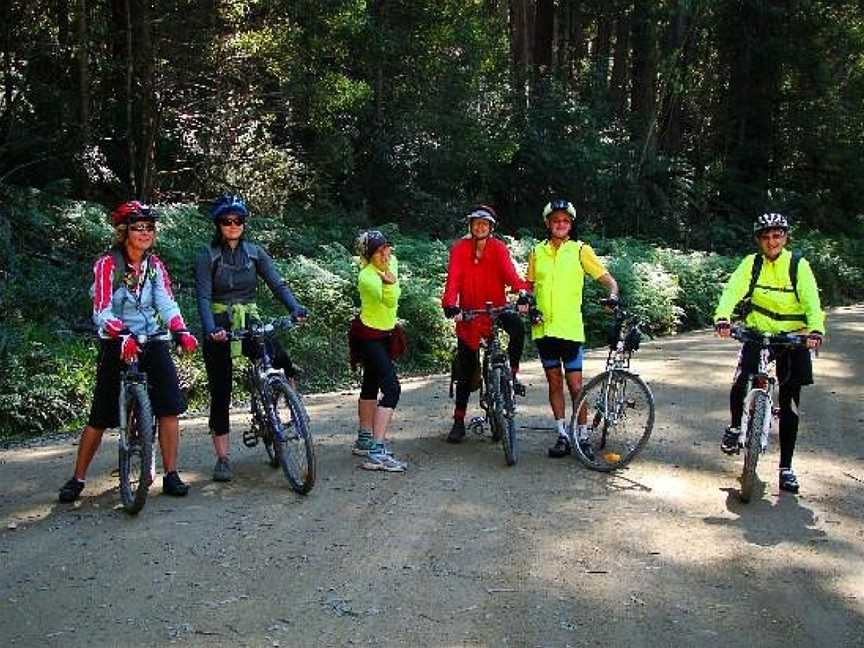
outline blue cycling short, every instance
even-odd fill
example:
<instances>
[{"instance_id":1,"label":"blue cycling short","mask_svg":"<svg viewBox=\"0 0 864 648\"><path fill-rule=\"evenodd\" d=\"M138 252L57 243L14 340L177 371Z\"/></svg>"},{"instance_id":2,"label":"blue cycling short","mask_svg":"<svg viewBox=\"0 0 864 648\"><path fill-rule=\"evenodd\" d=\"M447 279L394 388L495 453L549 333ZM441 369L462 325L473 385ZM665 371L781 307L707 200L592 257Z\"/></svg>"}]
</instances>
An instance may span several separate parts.
<instances>
[{"instance_id":1,"label":"blue cycling short","mask_svg":"<svg viewBox=\"0 0 864 648\"><path fill-rule=\"evenodd\" d=\"M582 343L549 336L534 340L544 369L559 369L563 366L565 373L569 373L582 370L584 353Z\"/></svg>"}]
</instances>

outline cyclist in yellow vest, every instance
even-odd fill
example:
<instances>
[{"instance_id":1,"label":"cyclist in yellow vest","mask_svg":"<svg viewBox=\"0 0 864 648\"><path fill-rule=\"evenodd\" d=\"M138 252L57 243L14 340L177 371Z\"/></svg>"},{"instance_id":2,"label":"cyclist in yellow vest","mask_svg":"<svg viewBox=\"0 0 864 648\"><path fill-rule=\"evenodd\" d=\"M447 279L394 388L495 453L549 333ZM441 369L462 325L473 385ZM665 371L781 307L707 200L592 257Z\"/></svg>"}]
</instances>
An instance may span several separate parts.
<instances>
[{"instance_id":1,"label":"cyclist in yellow vest","mask_svg":"<svg viewBox=\"0 0 864 648\"><path fill-rule=\"evenodd\" d=\"M565 421L564 379L572 400L577 398L582 386L583 345L585 340L582 307L584 278L586 273L606 288L613 303L618 299L618 284L597 257L590 245L571 238L576 211L570 201L558 199L544 206L543 217L550 236L547 240L536 245L530 254L527 280L533 287L539 317L533 317L532 337L535 341L548 383L550 404L556 424L558 439L548 453L550 457L559 458L571 454L572 447ZM573 431L577 440L585 437L584 425ZM590 452L590 446L585 444L586 452Z\"/></svg>"},{"instance_id":2,"label":"cyclist in yellow vest","mask_svg":"<svg viewBox=\"0 0 864 648\"><path fill-rule=\"evenodd\" d=\"M801 258L798 264L796 285L792 285L792 255L787 249L789 223L782 214L768 213L759 216L754 225L754 233L760 252L745 257L731 276L723 291L714 315L715 329L720 337L729 337L732 313L739 302L746 297L750 287L754 264L761 253L762 265L751 295L750 311L744 322L748 328L772 334L794 332L809 334L807 348L816 350L821 344L825 329L825 320L814 275L806 259ZM798 410L801 386L812 384L812 363L808 349L794 348L777 354L777 374L780 379L779 398L780 409L779 430L780 442L779 489L795 493L799 492L799 483L791 465L799 423ZM721 442L721 450L727 454L738 453L739 429L743 412L743 401L748 375L758 370L759 348L751 344L743 344L730 394L731 425L725 429Z\"/></svg>"}]
</instances>

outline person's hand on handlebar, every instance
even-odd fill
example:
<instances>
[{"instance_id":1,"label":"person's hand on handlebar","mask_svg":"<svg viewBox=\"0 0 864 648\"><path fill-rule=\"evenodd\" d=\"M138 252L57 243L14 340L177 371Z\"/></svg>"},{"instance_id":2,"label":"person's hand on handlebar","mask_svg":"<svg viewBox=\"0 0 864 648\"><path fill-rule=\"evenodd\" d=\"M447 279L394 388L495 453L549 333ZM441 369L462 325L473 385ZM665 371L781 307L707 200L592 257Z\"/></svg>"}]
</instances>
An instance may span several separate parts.
<instances>
[{"instance_id":1,"label":"person's hand on handlebar","mask_svg":"<svg viewBox=\"0 0 864 648\"><path fill-rule=\"evenodd\" d=\"M445 317L452 319L455 321L460 321L464 318L461 310L458 306L452 305L443 307Z\"/></svg>"},{"instance_id":2,"label":"person's hand on handlebar","mask_svg":"<svg viewBox=\"0 0 864 648\"><path fill-rule=\"evenodd\" d=\"M714 323L715 332L718 336L722 338L726 338L730 337L731 333L731 325L729 321L724 319L721 319Z\"/></svg>"},{"instance_id":3,"label":"person's hand on handlebar","mask_svg":"<svg viewBox=\"0 0 864 648\"><path fill-rule=\"evenodd\" d=\"M224 342L228 337L227 331L223 328L220 327L213 330L209 335L211 340L217 342Z\"/></svg>"},{"instance_id":4,"label":"person's hand on handlebar","mask_svg":"<svg viewBox=\"0 0 864 648\"><path fill-rule=\"evenodd\" d=\"M818 350L821 346L823 342L823 336L822 332L818 331L811 331L807 336L807 348L813 350Z\"/></svg>"},{"instance_id":5,"label":"person's hand on handlebar","mask_svg":"<svg viewBox=\"0 0 864 648\"><path fill-rule=\"evenodd\" d=\"M614 311L615 308L620 305L620 301L617 294L612 293L606 298L600 300L600 303L603 307L605 311L610 312Z\"/></svg>"},{"instance_id":6,"label":"person's hand on handlebar","mask_svg":"<svg viewBox=\"0 0 864 648\"><path fill-rule=\"evenodd\" d=\"M532 304L532 298L530 294L525 290L521 290L518 297L516 301L517 308L520 315L527 315Z\"/></svg>"}]
</instances>

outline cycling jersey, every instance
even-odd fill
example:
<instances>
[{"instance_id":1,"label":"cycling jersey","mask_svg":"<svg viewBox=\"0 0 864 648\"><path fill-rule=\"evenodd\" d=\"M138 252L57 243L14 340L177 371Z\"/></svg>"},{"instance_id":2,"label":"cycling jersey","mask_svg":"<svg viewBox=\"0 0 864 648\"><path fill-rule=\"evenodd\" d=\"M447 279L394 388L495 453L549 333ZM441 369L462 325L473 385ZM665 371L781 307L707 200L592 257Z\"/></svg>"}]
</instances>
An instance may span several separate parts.
<instances>
[{"instance_id":1,"label":"cycling jersey","mask_svg":"<svg viewBox=\"0 0 864 648\"><path fill-rule=\"evenodd\" d=\"M537 307L544 321L532 327L532 339L551 337L578 342L585 342L582 305L584 278L586 273L596 280L608 272L589 245L581 241L567 240L556 249L548 240L534 246L529 259L528 281L533 282Z\"/></svg>"},{"instance_id":2,"label":"cycling jersey","mask_svg":"<svg viewBox=\"0 0 864 648\"><path fill-rule=\"evenodd\" d=\"M502 241L491 237L487 238L481 257L476 257L476 242L470 236L459 240L452 246L448 264L447 277L441 302L444 307L456 306L466 310L483 308L488 300L494 306L503 306L506 302L506 287L510 286L513 291L527 289L528 285L517 273L508 249ZM490 334L491 328L489 318L484 316L456 323L456 336L472 349L477 349L482 338Z\"/></svg>"},{"instance_id":3,"label":"cycling jersey","mask_svg":"<svg viewBox=\"0 0 864 648\"><path fill-rule=\"evenodd\" d=\"M401 290L398 279L398 262L395 256L391 255L389 263L389 270L396 278L396 282L392 284L386 284L382 279L377 268L371 262L362 268L358 275L358 287L361 302L360 321L368 327L384 331L392 330L396 325L398 301L401 294Z\"/></svg>"},{"instance_id":4,"label":"cycling jersey","mask_svg":"<svg viewBox=\"0 0 864 648\"><path fill-rule=\"evenodd\" d=\"M205 249L197 257L195 263L196 295L198 309L205 337L219 327L230 330L231 325L228 306L236 304L251 305L255 303L259 274L279 301L293 314L300 308L298 302L277 271L269 254L261 247L245 241L234 248L224 245L215 250ZM213 251L219 253L214 263Z\"/></svg>"},{"instance_id":5,"label":"cycling jersey","mask_svg":"<svg viewBox=\"0 0 864 648\"><path fill-rule=\"evenodd\" d=\"M128 263L119 285L114 289L115 260L113 254L109 253L98 258L93 267L94 281L91 290L93 301L92 318L100 337L106 339L111 337L107 331L127 328L136 335L151 335L171 323L173 328L185 328L179 308L174 298L167 269L155 254L145 254L140 265L140 271L136 272L133 266Z\"/></svg>"},{"instance_id":6,"label":"cycling jersey","mask_svg":"<svg viewBox=\"0 0 864 648\"><path fill-rule=\"evenodd\" d=\"M821 305L815 278L807 260L802 258L798 268L797 285L798 299L791 284L790 274L791 252L785 248L773 262L765 258L751 298L751 311L745 319L745 325L756 330L771 333L782 333L804 329L825 333L825 317ZM744 258L730 277L724 289L714 315L714 320L729 320L735 307L749 290L753 265L756 255L752 254Z\"/></svg>"}]
</instances>

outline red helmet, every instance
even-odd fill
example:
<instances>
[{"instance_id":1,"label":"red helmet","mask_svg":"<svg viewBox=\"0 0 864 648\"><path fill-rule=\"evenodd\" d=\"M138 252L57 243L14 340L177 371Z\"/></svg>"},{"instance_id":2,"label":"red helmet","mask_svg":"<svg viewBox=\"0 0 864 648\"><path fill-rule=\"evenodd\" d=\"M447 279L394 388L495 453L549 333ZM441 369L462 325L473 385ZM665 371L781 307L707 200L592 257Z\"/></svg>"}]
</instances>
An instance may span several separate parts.
<instances>
[{"instance_id":1,"label":"red helmet","mask_svg":"<svg viewBox=\"0 0 864 648\"><path fill-rule=\"evenodd\" d=\"M154 210L149 206L137 201L130 201L121 204L115 208L111 215L111 221L113 226L144 220L156 220L157 216Z\"/></svg>"}]
</instances>

